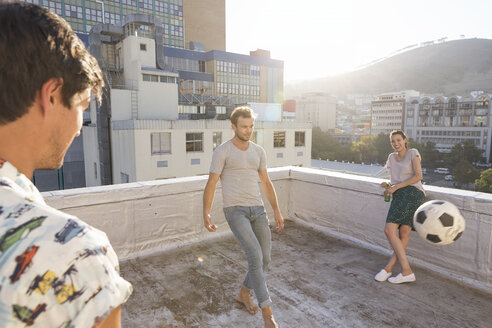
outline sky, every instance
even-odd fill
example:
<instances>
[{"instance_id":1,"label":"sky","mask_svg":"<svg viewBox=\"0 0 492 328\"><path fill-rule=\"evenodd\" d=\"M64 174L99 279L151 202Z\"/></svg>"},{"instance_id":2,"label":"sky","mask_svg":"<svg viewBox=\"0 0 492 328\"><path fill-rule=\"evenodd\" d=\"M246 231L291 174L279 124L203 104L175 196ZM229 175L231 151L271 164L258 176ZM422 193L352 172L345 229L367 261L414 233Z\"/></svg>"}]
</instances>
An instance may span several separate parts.
<instances>
[{"instance_id":1,"label":"sky","mask_svg":"<svg viewBox=\"0 0 492 328\"><path fill-rule=\"evenodd\" d=\"M450 40L465 38L481 38L492 39L492 1L482 0L414 0L410 1L395 0L226 0L226 51L248 55L250 50L263 49L270 50L272 58L284 61L284 80L288 81L334 75L355 70L374 61L385 57L404 47L446 37Z\"/></svg>"}]
</instances>

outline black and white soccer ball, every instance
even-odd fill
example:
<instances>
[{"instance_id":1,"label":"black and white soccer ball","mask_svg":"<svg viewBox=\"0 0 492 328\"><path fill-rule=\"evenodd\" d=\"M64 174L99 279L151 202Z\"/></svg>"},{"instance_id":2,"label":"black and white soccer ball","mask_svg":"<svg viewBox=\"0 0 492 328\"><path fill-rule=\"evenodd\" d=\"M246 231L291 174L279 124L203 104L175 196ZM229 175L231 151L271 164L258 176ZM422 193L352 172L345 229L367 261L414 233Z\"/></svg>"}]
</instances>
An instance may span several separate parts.
<instances>
[{"instance_id":1,"label":"black and white soccer ball","mask_svg":"<svg viewBox=\"0 0 492 328\"><path fill-rule=\"evenodd\" d=\"M435 245L444 245L449 244L455 241L461 236L465 229L465 220L457 207L453 204L449 202L441 200L432 200L421 205L416 211L414 215L413 221L415 229L420 236L421 237L428 242Z\"/></svg>"}]
</instances>

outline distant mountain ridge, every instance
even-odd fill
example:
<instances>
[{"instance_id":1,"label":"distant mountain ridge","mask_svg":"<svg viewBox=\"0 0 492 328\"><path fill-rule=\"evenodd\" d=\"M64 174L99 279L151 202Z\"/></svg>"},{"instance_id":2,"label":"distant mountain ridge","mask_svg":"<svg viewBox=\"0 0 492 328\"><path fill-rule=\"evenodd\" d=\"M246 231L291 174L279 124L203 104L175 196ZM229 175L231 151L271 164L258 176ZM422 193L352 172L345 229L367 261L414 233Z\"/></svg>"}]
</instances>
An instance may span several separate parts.
<instances>
[{"instance_id":1,"label":"distant mountain ridge","mask_svg":"<svg viewBox=\"0 0 492 328\"><path fill-rule=\"evenodd\" d=\"M435 44L414 49L391 57L359 70L331 77L299 81L285 82L285 99L293 98L305 92L318 91L325 92L341 97L347 94L377 94L412 89L425 93L442 93L446 95L467 95L472 91L479 90L492 91L492 39L464 39Z\"/></svg>"}]
</instances>

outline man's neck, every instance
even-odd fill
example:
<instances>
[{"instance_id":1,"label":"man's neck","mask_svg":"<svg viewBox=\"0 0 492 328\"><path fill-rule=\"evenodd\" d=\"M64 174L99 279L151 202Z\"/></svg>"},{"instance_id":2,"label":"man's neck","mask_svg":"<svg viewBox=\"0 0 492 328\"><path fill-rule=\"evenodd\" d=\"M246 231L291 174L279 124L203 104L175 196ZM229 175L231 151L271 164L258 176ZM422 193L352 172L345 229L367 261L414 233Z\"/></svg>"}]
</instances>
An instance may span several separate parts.
<instances>
[{"instance_id":1,"label":"man's neck","mask_svg":"<svg viewBox=\"0 0 492 328\"><path fill-rule=\"evenodd\" d=\"M0 158L8 162L13 166L21 173L25 175L28 179L31 179L34 171L34 167L28 160L28 158L22 158L25 156L20 156L12 155L8 152L4 152L3 148L1 151L0 149ZM0 144L0 148L2 148L1 142Z\"/></svg>"},{"instance_id":2,"label":"man's neck","mask_svg":"<svg viewBox=\"0 0 492 328\"><path fill-rule=\"evenodd\" d=\"M29 179L32 177L35 167L35 159L34 154L36 154L36 146L35 144L36 138L26 133L26 127L18 125L14 122L6 125L0 126L0 158L8 162Z\"/></svg>"},{"instance_id":3,"label":"man's neck","mask_svg":"<svg viewBox=\"0 0 492 328\"><path fill-rule=\"evenodd\" d=\"M231 140L231 141L236 147L240 149L245 150L249 147L249 140L245 141L238 138L236 137L238 136L234 136Z\"/></svg>"}]
</instances>

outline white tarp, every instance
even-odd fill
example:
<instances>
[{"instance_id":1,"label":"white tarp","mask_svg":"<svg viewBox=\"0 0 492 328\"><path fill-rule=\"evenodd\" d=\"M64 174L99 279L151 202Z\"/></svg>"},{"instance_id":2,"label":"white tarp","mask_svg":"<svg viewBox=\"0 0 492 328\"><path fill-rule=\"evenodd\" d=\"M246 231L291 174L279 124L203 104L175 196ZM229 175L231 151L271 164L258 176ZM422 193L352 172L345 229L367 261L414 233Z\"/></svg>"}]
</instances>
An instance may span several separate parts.
<instances>
[{"instance_id":1,"label":"white tarp","mask_svg":"<svg viewBox=\"0 0 492 328\"><path fill-rule=\"evenodd\" d=\"M120 259L124 259L160 251L204 239L230 233L222 211L221 187L219 182L212 213L213 221L219 226L216 233L209 233L202 225L202 198L207 176L193 177L60 191L45 193L47 204L77 216L93 226L106 232ZM390 248L383 231L389 204L383 201L382 191L379 185L382 179L305 168L286 167L268 170L274 182L283 216L314 226L331 234L354 241L363 246L389 254ZM492 292L492 276L491 269L492 249L490 245L492 238L492 195L475 192L429 186L425 186L430 198L450 201L459 207L466 220L466 231L457 242L444 246L433 246L418 237L417 233L412 233L408 251L410 261L446 275L451 278L484 290ZM268 201L264 200L271 221L273 217Z\"/></svg>"}]
</instances>

